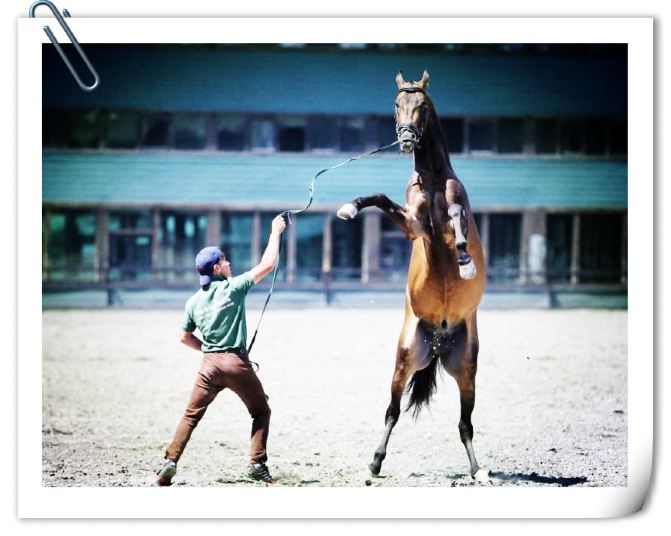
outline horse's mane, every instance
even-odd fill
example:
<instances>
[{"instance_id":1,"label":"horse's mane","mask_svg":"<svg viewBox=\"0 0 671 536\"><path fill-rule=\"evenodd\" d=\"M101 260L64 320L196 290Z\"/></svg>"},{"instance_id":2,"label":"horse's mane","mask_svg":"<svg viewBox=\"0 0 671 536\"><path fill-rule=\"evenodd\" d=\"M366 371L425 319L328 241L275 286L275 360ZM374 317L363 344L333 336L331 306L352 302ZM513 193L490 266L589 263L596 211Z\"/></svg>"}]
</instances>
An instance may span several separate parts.
<instances>
[{"instance_id":1,"label":"horse's mane","mask_svg":"<svg viewBox=\"0 0 671 536\"><path fill-rule=\"evenodd\" d=\"M445 134L443 130L432 100L428 93L426 95L426 100L429 110L429 118L428 122L434 142L441 148L449 172L456 178L456 175L451 165L449 153L449 148Z\"/></svg>"}]
</instances>

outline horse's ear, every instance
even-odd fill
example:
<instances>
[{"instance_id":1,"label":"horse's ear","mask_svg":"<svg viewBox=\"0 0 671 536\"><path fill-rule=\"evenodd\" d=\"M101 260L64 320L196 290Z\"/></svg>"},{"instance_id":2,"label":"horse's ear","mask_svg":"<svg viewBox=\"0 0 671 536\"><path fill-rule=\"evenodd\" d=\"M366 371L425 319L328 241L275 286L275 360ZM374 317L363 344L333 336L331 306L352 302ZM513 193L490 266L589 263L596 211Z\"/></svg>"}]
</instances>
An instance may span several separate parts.
<instances>
[{"instance_id":1,"label":"horse's ear","mask_svg":"<svg viewBox=\"0 0 671 536\"><path fill-rule=\"evenodd\" d=\"M403 85L405 84L402 73L400 70L396 77L396 82L399 88Z\"/></svg>"},{"instance_id":2,"label":"horse's ear","mask_svg":"<svg viewBox=\"0 0 671 536\"><path fill-rule=\"evenodd\" d=\"M429 75L428 71L424 70L422 79L421 80L418 84L422 89L426 89L428 85L429 79Z\"/></svg>"}]
</instances>

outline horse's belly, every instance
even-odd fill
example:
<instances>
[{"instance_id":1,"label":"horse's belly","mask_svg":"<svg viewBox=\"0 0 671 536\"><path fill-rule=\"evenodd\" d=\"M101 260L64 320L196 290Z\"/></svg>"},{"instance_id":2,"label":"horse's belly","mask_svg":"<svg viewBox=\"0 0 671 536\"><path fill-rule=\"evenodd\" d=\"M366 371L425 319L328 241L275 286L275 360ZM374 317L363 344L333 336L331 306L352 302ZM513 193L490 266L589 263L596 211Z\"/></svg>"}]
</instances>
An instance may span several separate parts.
<instances>
[{"instance_id":1,"label":"horse's belly","mask_svg":"<svg viewBox=\"0 0 671 536\"><path fill-rule=\"evenodd\" d=\"M415 316L439 326L443 321L447 322L448 326L459 323L476 309L482 297L484 286L477 278L472 280L436 281L425 280L422 285L416 280L414 285L409 281L407 296L411 308Z\"/></svg>"}]
</instances>

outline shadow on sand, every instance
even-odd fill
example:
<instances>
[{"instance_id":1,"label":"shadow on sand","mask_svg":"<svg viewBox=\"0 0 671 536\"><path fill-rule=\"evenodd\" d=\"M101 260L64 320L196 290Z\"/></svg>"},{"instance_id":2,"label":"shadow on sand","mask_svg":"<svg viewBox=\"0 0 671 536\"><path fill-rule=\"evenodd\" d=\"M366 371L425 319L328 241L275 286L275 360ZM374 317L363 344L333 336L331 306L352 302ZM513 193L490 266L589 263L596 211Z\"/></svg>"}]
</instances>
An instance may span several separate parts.
<instances>
[{"instance_id":1,"label":"shadow on sand","mask_svg":"<svg viewBox=\"0 0 671 536\"><path fill-rule=\"evenodd\" d=\"M533 472L528 474L520 473L515 473L495 472L490 472L490 477L502 481L507 481L513 483L521 481L526 482L530 482L540 484L557 485L562 487L566 487L584 483L588 481L586 477L555 477L538 475L537 473Z\"/></svg>"}]
</instances>

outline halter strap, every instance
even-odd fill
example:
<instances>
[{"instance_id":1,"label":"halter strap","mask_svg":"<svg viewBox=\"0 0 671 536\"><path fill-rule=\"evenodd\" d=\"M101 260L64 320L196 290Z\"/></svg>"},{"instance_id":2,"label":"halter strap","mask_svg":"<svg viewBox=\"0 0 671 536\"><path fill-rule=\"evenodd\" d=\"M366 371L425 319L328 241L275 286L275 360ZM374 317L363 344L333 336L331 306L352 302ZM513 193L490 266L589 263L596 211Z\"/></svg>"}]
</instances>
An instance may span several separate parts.
<instances>
[{"instance_id":1,"label":"halter strap","mask_svg":"<svg viewBox=\"0 0 671 536\"><path fill-rule=\"evenodd\" d=\"M418 127L411 123L400 124L396 123L396 133L399 138L403 132L410 132L411 136L410 140L415 143L419 143L423 133L426 118L423 116ZM402 92L413 93L420 93L427 95L426 89L412 85L403 85L398 90L397 94Z\"/></svg>"},{"instance_id":2,"label":"halter strap","mask_svg":"<svg viewBox=\"0 0 671 536\"><path fill-rule=\"evenodd\" d=\"M426 90L423 88L415 86L409 85L405 86L402 86L399 88L397 93L405 92L412 93L421 93L426 94Z\"/></svg>"}]
</instances>

